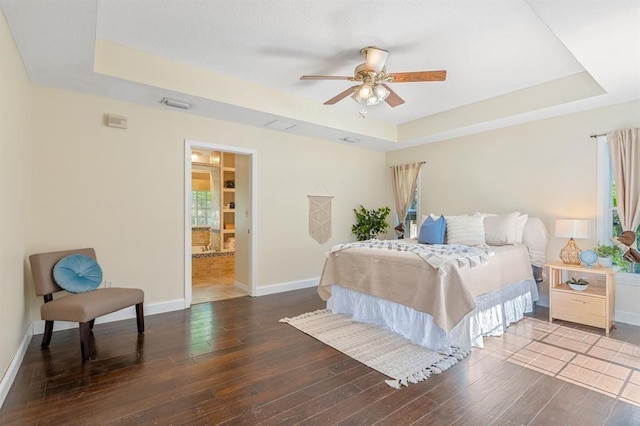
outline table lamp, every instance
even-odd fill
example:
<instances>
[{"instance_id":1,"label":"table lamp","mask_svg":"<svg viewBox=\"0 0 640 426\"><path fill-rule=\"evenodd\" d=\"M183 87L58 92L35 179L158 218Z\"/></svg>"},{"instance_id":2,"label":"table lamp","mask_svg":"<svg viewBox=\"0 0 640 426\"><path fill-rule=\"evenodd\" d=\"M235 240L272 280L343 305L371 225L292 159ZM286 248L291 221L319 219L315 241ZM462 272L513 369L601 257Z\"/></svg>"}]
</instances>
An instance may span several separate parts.
<instances>
[{"instance_id":1,"label":"table lamp","mask_svg":"<svg viewBox=\"0 0 640 426\"><path fill-rule=\"evenodd\" d=\"M560 252L559 258L566 264L578 265L581 263L579 257L581 250L577 245L573 238L578 238L585 239L589 237L589 221L584 219L558 219L555 223L555 237L560 238L570 238L567 244Z\"/></svg>"}]
</instances>

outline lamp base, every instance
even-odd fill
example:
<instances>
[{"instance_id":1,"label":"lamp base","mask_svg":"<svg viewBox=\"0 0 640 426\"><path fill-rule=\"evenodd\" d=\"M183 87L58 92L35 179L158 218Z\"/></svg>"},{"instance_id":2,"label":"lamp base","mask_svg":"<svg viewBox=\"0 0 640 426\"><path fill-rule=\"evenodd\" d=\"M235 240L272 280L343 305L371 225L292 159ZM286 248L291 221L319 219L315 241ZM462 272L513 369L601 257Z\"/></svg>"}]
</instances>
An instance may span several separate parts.
<instances>
[{"instance_id":1,"label":"lamp base","mask_svg":"<svg viewBox=\"0 0 640 426\"><path fill-rule=\"evenodd\" d=\"M563 263L573 265L580 265L581 263L579 257L581 250L576 244L574 239L572 237L568 242L566 246L561 250L559 256Z\"/></svg>"}]
</instances>

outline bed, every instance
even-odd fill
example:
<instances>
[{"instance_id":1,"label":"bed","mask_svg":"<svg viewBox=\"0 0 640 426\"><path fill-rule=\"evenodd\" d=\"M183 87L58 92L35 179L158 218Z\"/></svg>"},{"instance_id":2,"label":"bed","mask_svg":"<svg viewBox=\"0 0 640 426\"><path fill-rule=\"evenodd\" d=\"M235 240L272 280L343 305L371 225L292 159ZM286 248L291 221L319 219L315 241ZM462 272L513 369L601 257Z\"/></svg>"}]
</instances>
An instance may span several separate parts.
<instances>
[{"instance_id":1,"label":"bed","mask_svg":"<svg viewBox=\"0 0 640 426\"><path fill-rule=\"evenodd\" d=\"M483 336L502 334L508 325L521 319L526 312L531 312L538 297L536 281L541 277L533 275L544 265L544 254L548 236L544 225L539 219L526 217L521 227L521 237L509 240L507 244L467 246L459 244L428 245L418 244L416 240L373 240L334 246L327 256L317 291L332 312L352 315L354 320L384 326L420 345L442 352L451 351L453 347L465 349L483 346ZM493 243L505 241L487 238L486 242Z\"/></svg>"}]
</instances>

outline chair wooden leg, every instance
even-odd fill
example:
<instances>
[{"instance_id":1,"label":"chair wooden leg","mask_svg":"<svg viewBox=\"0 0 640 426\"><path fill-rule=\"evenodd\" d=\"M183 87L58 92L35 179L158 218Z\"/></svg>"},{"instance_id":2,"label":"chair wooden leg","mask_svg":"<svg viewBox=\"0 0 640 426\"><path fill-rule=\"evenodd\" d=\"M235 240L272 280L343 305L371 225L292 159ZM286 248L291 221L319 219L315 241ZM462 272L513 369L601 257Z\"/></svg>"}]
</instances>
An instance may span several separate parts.
<instances>
[{"instance_id":1,"label":"chair wooden leg","mask_svg":"<svg viewBox=\"0 0 640 426\"><path fill-rule=\"evenodd\" d=\"M94 319L89 322L91 331L94 327L95 319Z\"/></svg>"},{"instance_id":2,"label":"chair wooden leg","mask_svg":"<svg viewBox=\"0 0 640 426\"><path fill-rule=\"evenodd\" d=\"M91 354L90 341L90 332L91 334L90 322L85 322L83 323L79 323L81 351L82 359L84 361L89 359Z\"/></svg>"},{"instance_id":3,"label":"chair wooden leg","mask_svg":"<svg viewBox=\"0 0 640 426\"><path fill-rule=\"evenodd\" d=\"M46 349L49 345L51 340L54 322L55 321L45 321L45 328L43 338L41 345L41 349Z\"/></svg>"},{"instance_id":4,"label":"chair wooden leg","mask_svg":"<svg viewBox=\"0 0 640 426\"><path fill-rule=\"evenodd\" d=\"M144 333L144 318L143 305L144 304L140 303L135 305L136 310L137 326L138 332L139 334Z\"/></svg>"}]
</instances>

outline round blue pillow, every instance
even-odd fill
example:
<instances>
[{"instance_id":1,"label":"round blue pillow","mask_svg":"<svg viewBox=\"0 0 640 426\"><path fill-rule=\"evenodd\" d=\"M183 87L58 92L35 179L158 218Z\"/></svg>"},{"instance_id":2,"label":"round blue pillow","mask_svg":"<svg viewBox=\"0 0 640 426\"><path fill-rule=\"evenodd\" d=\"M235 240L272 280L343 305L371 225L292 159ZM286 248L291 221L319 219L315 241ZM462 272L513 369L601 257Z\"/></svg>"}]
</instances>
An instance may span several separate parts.
<instances>
[{"instance_id":1,"label":"round blue pillow","mask_svg":"<svg viewBox=\"0 0 640 426\"><path fill-rule=\"evenodd\" d=\"M91 291L99 287L102 282L102 270L96 260L88 256L79 254L73 254L63 258L57 262L53 269L53 278L58 285L65 290L71 293L79 293Z\"/></svg>"}]
</instances>

